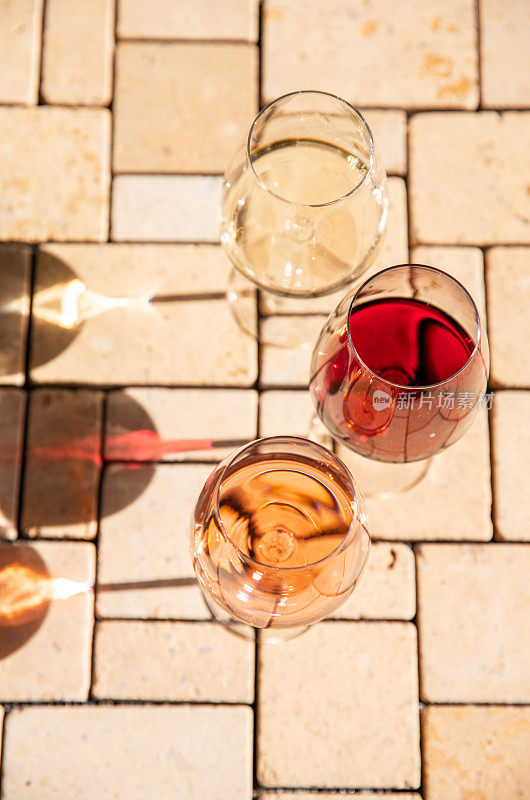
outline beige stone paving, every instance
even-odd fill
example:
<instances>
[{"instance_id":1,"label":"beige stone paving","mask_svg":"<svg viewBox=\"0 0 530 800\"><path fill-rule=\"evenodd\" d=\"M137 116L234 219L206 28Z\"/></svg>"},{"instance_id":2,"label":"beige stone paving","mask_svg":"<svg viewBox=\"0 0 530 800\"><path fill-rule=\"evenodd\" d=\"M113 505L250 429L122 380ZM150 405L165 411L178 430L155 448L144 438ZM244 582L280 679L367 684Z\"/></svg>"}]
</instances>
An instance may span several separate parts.
<instances>
[{"instance_id":1,"label":"beige stone paving","mask_svg":"<svg viewBox=\"0 0 530 800\"><path fill-rule=\"evenodd\" d=\"M530 103L530 49L528 45L528 35L530 28L530 7L526 0L510 0L509 4L502 0L479 0L480 10L481 80L482 85L481 94L484 107L500 108L511 107L528 107Z\"/></svg>"},{"instance_id":2,"label":"beige stone paving","mask_svg":"<svg viewBox=\"0 0 530 800\"><path fill-rule=\"evenodd\" d=\"M84 592L68 599L44 604L40 614L24 625L1 628L0 645L0 702L74 701L87 701L91 677L92 630L94 619L92 591ZM95 546L87 543L39 543L32 544L0 545L0 566L21 565L53 578L63 578L92 585L95 575Z\"/></svg>"},{"instance_id":3,"label":"beige stone paving","mask_svg":"<svg viewBox=\"0 0 530 800\"><path fill-rule=\"evenodd\" d=\"M47 0L43 45L42 81L41 90L43 101L48 104L87 105L107 105L112 99L115 0L92 0L88 4L81 0Z\"/></svg>"},{"instance_id":4,"label":"beige stone paving","mask_svg":"<svg viewBox=\"0 0 530 800\"><path fill-rule=\"evenodd\" d=\"M423 700L434 702L530 702L530 642L528 638L528 610L530 606L530 587L528 581L530 565L530 547L523 545L420 545L417 550L418 580L418 622L421 695Z\"/></svg>"},{"instance_id":5,"label":"beige stone paving","mask_svg":"<svg viewBox=\"0 0 530 800\"><path fill-rule=\"evenodd\" d=\"M452 247L419 246L411 248L411 262L434 266L443 270L462 283L471 295L478 308L482 321L486 321L486 310L484 268L484 260L482 252L479 248L471 247Z\"/></svg>"},{"instance_id":6,"label":"beige stone paving","mask_svg":"<svg viewBox=\"0 0 530 800\"><path fill-rule=\"evenodd\" d=\"M486 257L486 269L489 321L489 332L491 355L491 377L493 385L503 387L530 387L530 353L527 345L530 334L530 322L527 311L530 300L530 248L516 247L496 247L488 250Z\"/></svg>"},{"instance_id":7,"label":"beige stone paving","mask_svg":"<svg viewBox=\"0 0 530 800\"><path fill-rule=\"evenodd\" d=\"M110 175L109 168L110 112L106 109L73 109L46 107L35 108L0 108L0 127L3 131L0 146L0 159L3 165L3 181L11 190L0 197L0 240L35 242L46 240L106 240L108 228Z\"/></svg>"},{"instance_id":8,"label":"beige stone paving","mask_svg":"<svg viewBox=\"0 0 530 800\"><path fill-rule=\"evenodd\" d=\"M410 163L409 172L409 191L411 195L411 243L490 245L506 243L530 243L530 193L528 189L528 175L530 164L530 112L481 113L444 113L418 114L411 119L409 126ZM506 164L507 146L509 150L509 169ZM509 142L518 143L511 148Z\"/></svg>"},{"instance_id":9,"label":"beige stone paving","mask_svg":"<svg viewBox=\"0 0 530 800\"><path fill-rule=\"evenodd\" d=\"M24 245L10 245L0 245L0 339L2 346L0 353L0 384L22 385L24 381L26 353L26 341L29 310L29 296L32 255L31 248Z\"/></svg>"},{"instance_id":10,"label":"beige stone paving","mask_svg":"<svg viewBox=\"0 0 530 800\"><path fill-rule=\"evenodd\" d=\"M257 109L257 49L252 45L239 45L180 43L122 43L117 48L114 118L114 168L116 172L223 172L236 147L246 134Z\"/></svg>"},{"instance_id":11,"label":"beige stone paving","mask_svg":"<svg viewBox=\"0 0 530 800\"><path fill-rule=\"evenodd\" d=\"M0 31L0 103L14 103L35 104L38 98L43 0L3 0L0 4L0 16L2 20Z\"/></svg>"},{"instance_id":12,"label":"beige stone paving","mask_svg":"<svg viewBox=\"0 0 530 800\"><path fill-rule=\"evenodd\" d=\"M101 462L102 414L103 395L99 392L44 389L33 391L30 398L21 525L24 532L29 537L90 539L95 537L97 529L97 500Z\"/></svg>"},{"instance_id":13,"label":"beige stone paving","mask_svg":"<svg viewBox=\"0 0 530 800\"><path fill-rule=\"evenodd\" d=\"M141 0L118 0L118 37L137 39L188 39L243 40L256 41L258 37L258 0L222 0L222 5L216 0L181 0L177 3L169 3L165 0L153 0L147 5Z\"/></svg>"},{"instance_id":14,"label":"beige stone paving","mask_svg":"<svg viewBox=\"0 0 530 800\"><path fill-rule=\"evenodd\" d=\"M261 392L259 402L260 411L259 424L259 436L290 435L308 437L310 423L314 413L313 404L307 389L299 390L269 390Z\"/></svg>"},{"instance_id":15,"label":"beige stone paving","mask_svg":"<svg viewBox=\"0 0 530 800\"><path fill-rule=\"evenodd\" d=\"M254 643L235 636L216 623L108 621L97 624L95 643L95 675L92 695L97 698L108 699L251 703L254 695Z\"/></svg>"},{"instance_id":16,"label":"beige stone paving","mask_svg":"<svg viewBox=\"0 0 530 800\"><path fill-rule=\"evenodd\" d=\"M530 434L526 421L530 412L530 392L503 392L496 395L493 408L492 423L492 447L495 535L498 540L523 540L530 541L530 500L526 487L529 470Z\"/></svg>"},{"instance_id":17,"label":"beige stone paving","mask_svg":"<svg viewBox=\"0 0 530 800\"><path fill-rule=\"evenodd\" d=\"M317 0L305 6L301 15L298 0L266 0L264 5L263 56L263 78L264 94L267 99L301 88L330 91L361 105L396 106L411 109L445 107L474 109L478 102L475 8L472 0L429 0L428 4L416 0L397 11L393 0L380 0L377 5L369 2L350 5L337 0Z\"/></svg>"},{"instance_id":18,"label":"beige stone paving","mask_svg":"<svg viewBox=\"0 0 530 800\"><path fill-rule=\"evenodd\" d=\"M376 146L380 153L387 175L405 175L407 168L407 120L405 112L401 110L366 109L362 108L361 112L365 118L371 130Z\"/></svg>"},{"instance_id":19,"label":"beige stone paving","mask_svg":"<svg viewBox=\"0 0 530 800\"><path fill-rule=\"evenodd\" d=\"M2 457L0 461L0 539L12 539L17 537L17 522L19 499L21 457L22 457L25 397L22 391L15 389L0 389L0 438L2 450Z\"/></svg>"},{"instance_id":20,"label":"beige stone paving","mask_svg":"<svg viewBox=\"0 0 530 800\"><path fill-rule=\"evenodd\" d=\"M328 622L315 627L303 636L275 648L271 646L262 648L259 656L258 689L258 778L263 786L291 786L416 788L420 783L416 659L416 634L413 626L405 623L360 623Z\"/></svg>"},{"instance_id":21,"label":"beige stone paving","mask_svg":"<svg viewBox=\"0 0 530 800\"><path fill-rule=\"evenodd\" d=\"M252 788L252 712L248 707L150 706L131 706L67 707L41 707L16 709L10 712L5 725L3 793L5 800L55 800L68 792L68 797L78 800L128 800L132 797L141 797L147 800L172 800L179 796L191 800L249 800Z\"/></svg>"},{"instance_id":22,"label":"beige stone paving","mask_svg":"<svg viewBox=\"0 0 530 800\"><path fill-rule=\"evenodd\" d=\"M481 800L523 800L527 797L530 778L530 764L528 757L530 746L530 708L484 707L450 707L428 707L422 713L422 737L424 749L424 800L469 800L474 797Z\"/></svg>"}]
</instances>

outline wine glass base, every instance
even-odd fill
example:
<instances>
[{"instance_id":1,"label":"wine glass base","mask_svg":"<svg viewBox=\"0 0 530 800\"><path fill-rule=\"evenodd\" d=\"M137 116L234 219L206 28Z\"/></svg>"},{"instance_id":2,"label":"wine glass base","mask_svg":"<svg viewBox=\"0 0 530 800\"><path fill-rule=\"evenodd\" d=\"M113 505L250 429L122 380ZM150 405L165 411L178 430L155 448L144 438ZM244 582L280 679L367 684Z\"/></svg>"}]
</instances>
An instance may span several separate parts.
<instances>
[{"instance_id":1,"label":"wine glass base","mask_svg":"<svg viewBox=\"0 0 530 800\"><path fill-rule=\"evenodd\" d=\"M291 628L271 628L259 629L245 623L232 616L218 605L213 599L203 593L204 600L212 616L217 622L221 624L232 634L249 641L257 641L261 644L268 644L277 643L290 640L298 637L309 629L310 625Z\"/></svg>"}]
</instances>

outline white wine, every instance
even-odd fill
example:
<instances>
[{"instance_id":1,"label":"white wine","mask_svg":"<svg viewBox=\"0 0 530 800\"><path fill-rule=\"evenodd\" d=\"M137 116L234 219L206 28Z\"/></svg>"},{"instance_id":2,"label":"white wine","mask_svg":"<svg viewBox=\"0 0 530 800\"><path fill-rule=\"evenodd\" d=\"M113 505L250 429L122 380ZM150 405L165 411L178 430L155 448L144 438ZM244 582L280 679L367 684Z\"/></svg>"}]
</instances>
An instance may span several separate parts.
<instances>
[{"instance_id":1,"label":"white wine","mask_svg":"<svg viewBox=\"0 0 530 800\"><path fill-rule=\"evenodd\" d=\"M255 150L250 155L250 163L240 155L226 180L223 207L222 241L235 266L255 282L267 289L300 296L312 296L330 292L349 282L367 267L375 255L386 220L387 205L384 180L374 184L374 175L366 158L325 141L306 138L280 140Z\"/></svg>"}]
</instances>

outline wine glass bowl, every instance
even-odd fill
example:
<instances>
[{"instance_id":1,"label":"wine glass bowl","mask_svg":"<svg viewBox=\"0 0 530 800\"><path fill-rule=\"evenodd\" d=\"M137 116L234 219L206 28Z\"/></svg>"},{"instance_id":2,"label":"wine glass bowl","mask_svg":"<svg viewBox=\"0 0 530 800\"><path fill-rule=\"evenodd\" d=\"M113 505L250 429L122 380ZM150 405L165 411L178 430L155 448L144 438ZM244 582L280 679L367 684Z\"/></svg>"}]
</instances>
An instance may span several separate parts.
<instances>
[{"instance_id":1,"label":"wine glass bowl","mask_svg":"<svg viewBox=\"0 0 530 800\"><path fill-rule=\"evenodd\" d=\"M214 616L243 635L252 636L255 628L294 635L333 611L351 594L365 564L370 541L365 526L364 505L348 471L336 456L313 442L295 437L271 437L250 443L220 463L208 479L197 501L191 525L191 551L194 569L208 605Z\"/></svg>"}]
</instances>

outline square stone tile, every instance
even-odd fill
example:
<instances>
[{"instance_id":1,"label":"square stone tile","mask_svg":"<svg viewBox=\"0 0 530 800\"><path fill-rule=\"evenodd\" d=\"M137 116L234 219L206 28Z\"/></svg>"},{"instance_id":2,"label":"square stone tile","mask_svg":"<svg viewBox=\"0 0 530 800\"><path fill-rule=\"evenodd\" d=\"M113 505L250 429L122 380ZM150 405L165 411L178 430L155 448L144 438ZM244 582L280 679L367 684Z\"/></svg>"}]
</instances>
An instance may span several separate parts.
<instances>
[{"instance_id":1,"label":"square stone tile","mask_svg":"<svg viewBox=\"0 0 530 800\"><path fill-rule=\"evenodd\" d=\"M530 355L527 343L530 336L530 320L527 312L530 299L530 248L518 247L495 247L488 251L486 257L486 269L489 322L489 338L491 353L491 377L493 385L504 387L530 387Z\"/></svg>"},{"instance_id":2,"label":"square stone tile","mask_svg":"<svg viewBox=\"0 0 530 800\"><path fill-rule=\"evenodd\" d=\"M499 800L525 800L530 782L530 762L528 758L530 747L530 708L522 708L461 706L457 707L427 707L422 714L422 737L424 752L424 800Z\"/></svg>"},{"instance_id":3,"label":"square stone tile","mask_svg":"<svg viewBox=\"0 0 530 800\"><path fill-rule=\"evenodd\" d=\"M374 623L326 622L312 628L300 638L283 643L281 647L262 647L259 657L259 688L258 779L263 786L414 788L420 784L420 768L416 652L416 635L414 626L404 623Z\"/></svg>"},{"instance_id":4,"label":"square stone tile","mask_svg":"<svg viewBox=\"0 0 530 800\"><path fill-rule=\"evenodd\" d=\"M418 246L411 249L411 263L423 264L437 267L458 280L470 293L478 308L482 321L486 321L485 281L484 276L484 260L482 252L479 248L471 247L450 247Z\"/></svg>"},{"instance_id":5,"label":"square stone tile","mask_svg":"<svg viewBox=\"0 0 530 800\"><path fill-rule=\"evenodd\" d=\"M257 110L258 82L257 76L258 52L254 45L209 43L205 44L175 42L153 43L120 42L117 48L116 72L114 146L114 168L116 172L205 172L222 173L246 135Z\"/></svg>"},{"instance_id":6,"label":"square stone tile","mask_svg":"<svg viewBox=\"0 0 530 800\"><path fill-rule=\"evenodd\" d=\"M17 537L18 512L20 483L20 469L23 443L24 427L25 393L16 389L0 389L0 439L2 456L0 460L0 539L12 539Z\"/></svg>"},{"instance_id":7,"label":"square stone tile","mask_svg":"<svg viewBox=\"0 0 530 800\"><path fill-rule=\"evenodd\" d=\"M105 699L248 703L253 702L254 686L254 643L235 636L218 623L109 621L97 624L95 643L95 673L93 697Z\"/></svg>"},{"instance_id":8,"label":"square stone tile","mask_svg":"<svg viewBox=\"0 0 530 800\"><path fill-rule=\"evenodd\" d=\"M32 391L30 399L21 526L28 537L92 539L96 536L99 480L101 467L103 395L99 392L56 389L41 389Z\"/></svg>"},{"instance_id":9,"label":"square stone tile","mask_svg":"<svg viewBox=\"0 0 530 800\"><path fill-rule=\"evenodd\" d=\"M132 465L112 465L106 469L104 477L99 543L97 613L98 617L209 619L210 615L194 577L188 542L189 528L192 513L199 494L212 469L211 465ZM119 584L129 584L126 589Z\"/></svg>"},{"instance_id":10,"label":"square stone tile","mask_svg":"<svg viewBox=\"0 0 530 800\"><path fill-rule=\"evenodd\" d=\"M325 320L325 316L319 315L308 315L306 316L271 316L261 320L260 326L261 334L265 342L270 338L280 337L285 340L290 336L301 336L308 342L307 346L289 347L278 346L262 343L260 347L260 368L259 377L260 387L304 387L308 386L310 365L313 350Z\"/></svg>"},{"instance_id":11,"label":"square stone tile","mask_svg":"<svg viewBox=\"0 0 530 800\"><path fill-rule=\"evenodd\" d=\"M487 245L508 243L521 244L530 242L530 195L527 177L530 167L530 112L480 113L442 113L422 114L413 117L409 124L410 139L409 191L411 196L411 235L413 244L454 244ZM506 142L517 142L517 146L510 151L510 168L506 167Z\"/></svg>"},{"instance_id":12,"label":"square stone tile","mask_svg":"<svg viewBox=\"0 0 530 800\"><path fill-rule=\"evenodd\" d=\"M96 246L48 246L38 253L31 350L31 377L34 382L112 385L143 384L225 385L248 386L254 382L257 369L256 343L242 332L233 319L225 299L197 299L186 301L178 297L179 270L172 265L171 251L164 251L156 267L148 268L157 255L139 246L138 259L132 246L123 249L114 245ZM188 286L194 282L190 276Z\"/></svg>"},{"instance_id":13,"label":"square stone tile","mask_svg":"<svg viewBox=\"0 0 530 800\"><path fill-rule=\"evenodd\" d=\"M526 0L512 0L508 5L500 0L480 0L481 87L482 103L484 107L502 108L509 107L530 107L530 49L528 45L530 26L530 7Z\"/></svg>"},{"instance_id":14,"label":"square stone tile","mask_svg":"<svg viewBox=\"0 0 530 800\"><path fill-rule=\"evenodd\" d=\"M530 547L526 545L491 544L487 545L422 545L417 548L421 693L423 700L433 702L530 702L530 642L528 638L528 610L530 606L530 588L528 577L530 566Z\"/></svg>"},{"instance_id":15,"label":"square stone tile","mask_svg":"<svg viewBox=\"0 0 530 800\"><path fill-rule=\"evenodd\" d=\"M180 797L190 800L249 800L252 793L252 711L249 707L132 706L45 707L14 709L8 717L5 735L3 793L6 800L56 800L67 791L69 797L79 800L129 800L133 797L145 800L173 800Z\"/></svg>"},{"instance_id":16,"label":"square stone tile","mask_svg":"<svg viewBox=\"0 0 530 800\"><path fill-rule=\"evenodd\" d=\"M221 200L222 178L218 176L156 175L120 175L113 179L111 239L115 241L146 241L219 242L219 212Z\"/></svg>"},{"instance_id":17,"label":"square stone tile","mask_svg":"<svg viewBox=\"0 0 530 800\"><path fill-rule=\"evenodd\" d=\"M319 0L305 6L301 15L298 0L265 0L263 16L263 74L265 98L270 99L290 91L307 88L333 92L359 105L393 106L411 109L445 107L474 109L478 102L475 8L472 0L431 0L427 3L414 2L403 7L397 15L393 0L379 0L378 4L366 3L346 4L340 0Z\"/></svg>"},{"instance_id":18,"label":"square stone tile","mask_svg":"<svg viewBox=\"0 0 530 800\"><path fill-rule=\"evenodd\" d=\"M107 460L146 461L176 461L196 460L216 463L237 447L256 438L257 410L257 393L252 390L210 389L130 389L110 393L107 401L105 456ZM200 449L200 441L194 444L194 440L229 441L229 445Z\"/></svg>"},{"instance_id":19,"label":"square stone tile","mask_svg":"<svg viewBox=\"0 0 530 800\"><path fill-rule=\"evenodd\" d=\"M14 103L35 104L38 100L43 0L17 0L13 2L6 0L1 4L2 22L0 33L0 103Z\"/></svg>"},{"instance_id":20,"label":"square stone tile","mask_svg":"<svg viewBox=\"0 0 530 800\"><path fill-rule=\"evenodd\" d=\"M145 39L212 39L243 40L256 41L258 37L258 0L223 0L222 5L216 0L181 0L177 3L169 3L164 0L152 0L148 7L142 0L118 0L118 36L122 38Z\"/></svg>"},{"instance_id":21,"label":"square stone tile","mask_svg":"<svg viewBox=\"0 0 530 800\"><path fill-rule=\"evenodd\" d=\"M392 175L405 175L407 167L407 117L404 111L396 109L360 109L369 126L383 161L387 174Z\"/></svg>"},{"instance_id":22,"label":"square stone tile","mask_svg":"<svg viewBox=\"0 0 530 800\"><path fill-rule=\"evenodd\" d=\"M495 537L502 540L523 540L530 541L530 529L528 523L530 516L530 498L526 490L527 478L529 472L530 432L527 423L530 413L530 392L497 392L493 403L492 426L492 449Z\"/></svg>"},{"instance_id":23,"label":"square stone tile","mask_svg":"<svg viewBox=\"0 0 530 800\"><path fill-rule=\"evenodd\" d=\"M477 418L459 441L434 457L428 473L418 485L400 496L397 503L395 497L377 497L368 499L368 514L370 533L376 538L410 541L421 540L455 540L488 541L492 536L489 438L487 412L479 412ZM347 457L341 451L340 456L348 463Z\"/></svg>"},{"instance_id":24,"label":"square stone tile","mask_svg":"<svg viewBox=\"0 0 530 800\"><path fill-rule=\"evenodd\" d=\"M260 398L259 437L282 435L291 435L309 438L311 420L314 414L314 408L309 392L305 390L271 390L262 392Z\"/></svg>"},{"instance_id":25,"label":"square stone tile","mask_svg":"<svg viewBox=\"0 0 530 800\"><path fill-rule=\"evenodd\" d=\"M29 308L29 295L32 259L32 249L24 245L7 244L0 247L0 384L23 385L25 378L26 343Z\"/></svg>"},{"instance_id":26,"label":"square stone tile","mask_svg":"<svg viewBox=\"0 0 530 800\"><path fill-rule=\"evenodd\" d=\"M112 98L115 0L92 0L88 5L82 0L47 0L44 32L41 93L45 103L75 105L107 105Z\"/></svg>"},{"instance_id":27,"label":"square stone tile","mask_svg":"<svg viewBox=\"0 0 530 800\"><path fill-rule=\"evenodd\" d=\"M4 567L20 565L41 575L79 582L81 593L66 599L59 599L34 605L34 612L28 620L18 625L2 626L0 640L0 702L87 701L90 684L93 622L93 593L82 589L84 584L93 585L96 553L94 545L87 543L38 543L33 544L0 545L0 575ZM28 591L29 598L35 600Z\"/></svg>"},{"instance_id":28,"label":"square stone tile","mask_svg":"<svg viewBox=\"0 0 530 800\"><path fill-rule=\"evenodd\" d=\"M67 109L40 106L36 108L0 108L0 126L2 133L0 156L4 172L4 183L11 188L0 200L0 239L33 242L45 240L90 240L99 241L106 240L108 231L110 168L110 112L106 109Z\"/></svg>"}]
</instances>

